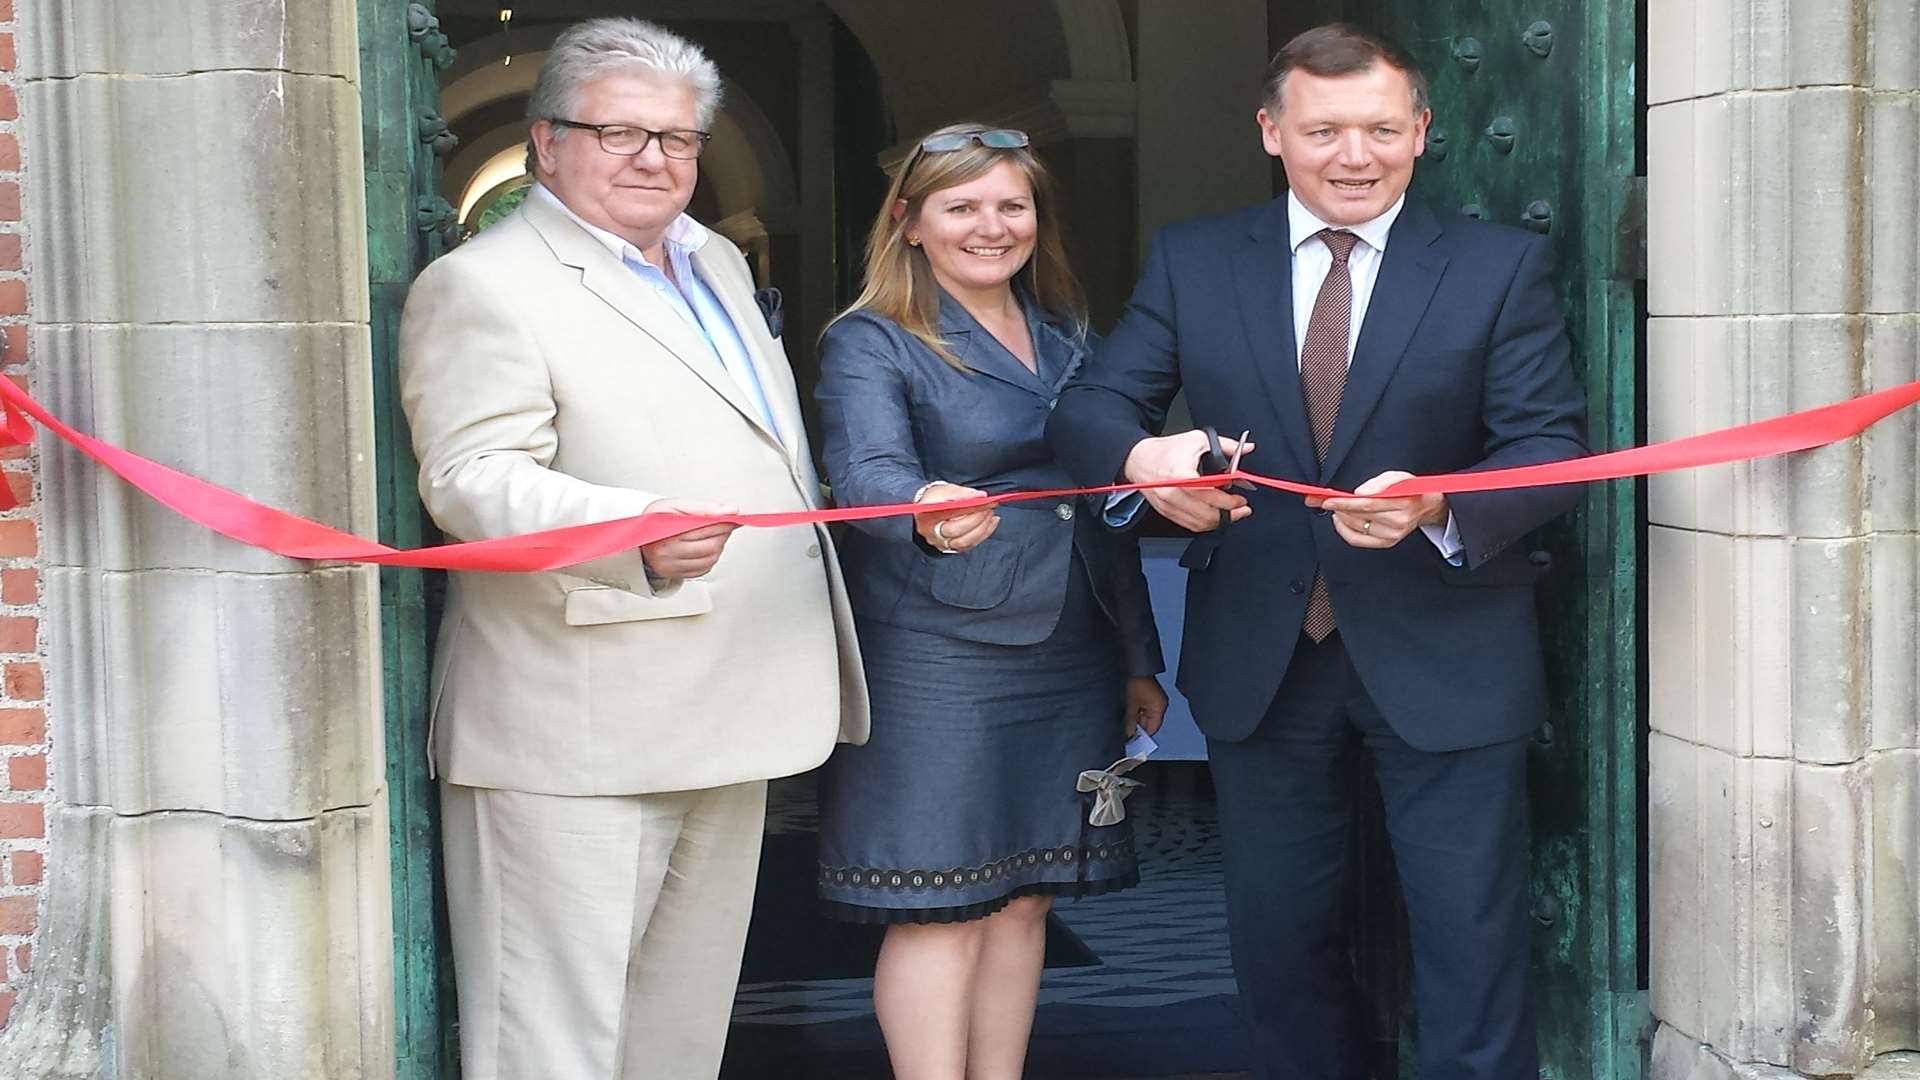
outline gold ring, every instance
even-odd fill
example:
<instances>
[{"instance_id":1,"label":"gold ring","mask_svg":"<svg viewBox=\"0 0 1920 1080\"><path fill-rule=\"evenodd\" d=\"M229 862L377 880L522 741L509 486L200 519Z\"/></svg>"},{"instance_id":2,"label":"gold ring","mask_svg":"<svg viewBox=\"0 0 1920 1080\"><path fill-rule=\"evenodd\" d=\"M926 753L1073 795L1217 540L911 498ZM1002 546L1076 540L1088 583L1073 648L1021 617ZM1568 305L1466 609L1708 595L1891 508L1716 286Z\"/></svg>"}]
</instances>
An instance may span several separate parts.
<instances>
[{"instance_id":1,"label":"gold ring","mask_svg":"<svg viewBox=\"0 0 1920 1080\"><path fill-rule=\"evenodd\" d=\"M1363 519L1361 530L1364 534L1370 534L1371 529L1373 522L1369 517L1368 519Z\"/></svg>"}]
</instances>

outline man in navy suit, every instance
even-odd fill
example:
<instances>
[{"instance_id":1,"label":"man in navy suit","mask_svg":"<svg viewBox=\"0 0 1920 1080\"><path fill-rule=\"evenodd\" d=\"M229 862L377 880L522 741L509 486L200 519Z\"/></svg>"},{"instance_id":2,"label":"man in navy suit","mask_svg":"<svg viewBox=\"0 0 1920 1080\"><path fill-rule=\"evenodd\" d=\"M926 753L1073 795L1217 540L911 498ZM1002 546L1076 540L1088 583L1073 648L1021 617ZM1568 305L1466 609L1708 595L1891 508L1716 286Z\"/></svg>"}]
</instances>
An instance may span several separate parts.
<instances>
[{"instance_id":1,"label":"man in navy suit","mask_svg":"<svg viewBox=\"0 0 1920 1080\"><path fill-rule=\"evenodd\" d=\"M1353 26L1329 25L1300 34L1272 60L1258 120L1266 152L1283 159L1290 194L1269 204L1160 230L1130 305L1113 334L1060 398L1047 432L1058 457L1083 484L1193 477L1208 442L1198 430L1157 437L1175 393L1184 390L1194 420L1222 431L1251 430L1249 469L1358 493L1322 502L1264 490L1243 495L1203 488L1152 490L1145 497L1165 518L1200 534L1183 560L1190 572L1179 683L1207 737L1225 841L1228 916L1236 971L1262 1078L1354 1078L1366 1075L1365 1044L1344 927L1354 767L1373 769L1410 918L1421 1069L1424 1079L1536 1077L1535 1037L1527 976L1525 744L1547 710L1532 585L1544 568L1513 542L1571 506L1578 492L1563 488L1408 498L1368 497L1400 477L1531 464L1581 455L1583 405L1541 235L1434 212L1404 197L1429 124L1425 78L1399 47Z\"/></svg>"}]
</instances>

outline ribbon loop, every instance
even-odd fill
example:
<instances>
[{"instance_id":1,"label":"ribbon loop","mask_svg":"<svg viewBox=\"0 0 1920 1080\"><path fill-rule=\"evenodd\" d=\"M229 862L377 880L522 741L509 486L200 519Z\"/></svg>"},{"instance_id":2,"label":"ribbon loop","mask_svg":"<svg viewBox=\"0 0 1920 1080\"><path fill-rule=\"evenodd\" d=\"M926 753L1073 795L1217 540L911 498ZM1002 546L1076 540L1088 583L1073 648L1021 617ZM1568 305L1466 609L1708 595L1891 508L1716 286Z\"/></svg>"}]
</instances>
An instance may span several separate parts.
<instances>
[{"instance_id":1,"label":"ribbon loop","mask_svg":"<svg viewBox=\"0 0 1920 1080\"><path fill-rule=\"evenodd\" d=\"M1094 804L1089 815L1089 824L1098 827L1114 825L1125 819L1125 798L1143 784L1125 775L1146 760L1146 754L1121 758L1105 769L1083 770L1076 781L1076 788L1080 793L1094 793Z\"/></svg>"}]
</instances>

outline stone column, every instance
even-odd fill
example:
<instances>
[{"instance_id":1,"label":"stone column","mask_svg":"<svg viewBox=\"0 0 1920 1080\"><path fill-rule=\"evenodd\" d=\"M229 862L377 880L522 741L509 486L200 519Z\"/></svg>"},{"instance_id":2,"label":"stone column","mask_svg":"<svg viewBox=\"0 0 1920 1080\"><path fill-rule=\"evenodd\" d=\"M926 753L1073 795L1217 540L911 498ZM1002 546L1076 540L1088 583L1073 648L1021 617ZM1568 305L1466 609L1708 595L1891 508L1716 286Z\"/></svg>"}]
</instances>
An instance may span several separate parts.
<instances>
[{"instance_id":1,"label":"stone column","mask_svg":"<svg viewBox=\"0 0 1920 1080\"><path fill-rule=\"evenodd\" d=\"M1920 488L1915 415L1909 410L1853 442L1794 457L1657 478L1649 487L1651 1006L1658 1020L1652 1075L1663 1078L1913 1075L1895 1052L1920 1046L1920 828L1920 721L1916 613L1920 608ZM1815 406L1919 378L1920 308L1920 7L1911 0L1658 0L1649 7L1649 436L1658 440Z\"/></svg>"},{"instance_id":2,"label":"stone column","mask_svg":"<svg viewBox=\"0 0 1920 1080\"><path fill-rule=\"evenodd\" d=\"M370 568L310 565L268 556L182 522L43 436L47 620L57 663L48 680L55 753L48 905L31 981L0 1046L0 1075L25 1078L379 1078L393 1074L391 925L378 672L376 577ZM375 531L366 255L355 8L351 0L201 0L129 5L107 0L21 0L22 115L35 150L36 394L79 428L264 501L369 536Z\"/></svg>"}]
</instances>

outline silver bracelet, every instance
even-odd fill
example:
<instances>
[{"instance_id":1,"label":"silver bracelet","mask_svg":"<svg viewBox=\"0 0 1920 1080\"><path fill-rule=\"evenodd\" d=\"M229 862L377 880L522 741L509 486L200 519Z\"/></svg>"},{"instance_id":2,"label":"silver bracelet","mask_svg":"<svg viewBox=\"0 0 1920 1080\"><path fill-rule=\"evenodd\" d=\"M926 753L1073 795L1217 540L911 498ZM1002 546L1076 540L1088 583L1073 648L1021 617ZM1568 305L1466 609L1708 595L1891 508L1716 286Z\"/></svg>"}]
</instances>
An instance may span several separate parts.
<instances>
[{"instance_id":1,"label":"silver bracelet","mask_svg":"<svg viewBox=\"0 0 1920 1080\"><path fill-rule=\"evenodd\" d=\"M916 504L920 502L927 492L932 488L936 486L949 483L943 480L936 479L924 484L915 490L909 502Z\"/></svg>"}]
</instances>

